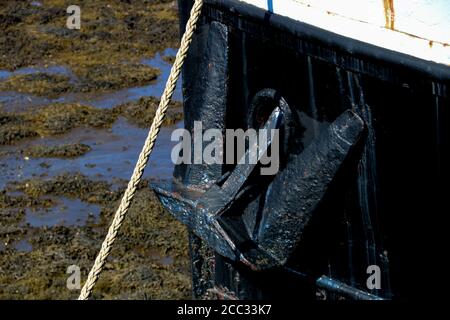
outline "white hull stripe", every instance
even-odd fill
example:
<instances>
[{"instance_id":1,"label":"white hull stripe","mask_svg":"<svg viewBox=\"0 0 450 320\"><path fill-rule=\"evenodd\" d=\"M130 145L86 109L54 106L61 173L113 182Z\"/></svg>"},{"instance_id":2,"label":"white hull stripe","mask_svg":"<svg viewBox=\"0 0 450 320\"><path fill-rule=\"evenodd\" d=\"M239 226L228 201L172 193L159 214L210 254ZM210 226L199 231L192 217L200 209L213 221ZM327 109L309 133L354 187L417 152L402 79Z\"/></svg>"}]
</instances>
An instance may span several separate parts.
<instances>
[{"instance_id":1,"label":"white hull stripe","mask_svg":"<svg viewBox=\"0 0 450 320\"><path fill-rule=\"evenodd\" d=\"M340 35L394 51L410 55L424 60L436 62L450 66L450 0L364 0L240 0L276 14L288 17Z\"/></svg>"}]
</instances>

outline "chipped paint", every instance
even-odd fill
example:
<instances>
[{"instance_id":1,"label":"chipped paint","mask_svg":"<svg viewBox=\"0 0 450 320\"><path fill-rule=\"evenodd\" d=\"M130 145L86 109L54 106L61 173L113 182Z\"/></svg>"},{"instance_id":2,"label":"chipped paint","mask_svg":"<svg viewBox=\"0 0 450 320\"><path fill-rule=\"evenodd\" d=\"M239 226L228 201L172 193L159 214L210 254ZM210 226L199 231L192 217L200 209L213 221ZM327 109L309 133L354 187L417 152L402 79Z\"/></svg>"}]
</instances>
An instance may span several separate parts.
<instances>
[{"instance_id":1,"label":"chipped paint","mask_svg":"<svg viewBox=\"0 0 450 320\"><path fill-rule=\"evenodd\" d=\"M395 17L394 0L383 0L384 8L385 19L386 21L385 27L392 30L395 30Z\"/></svg>"}]
</instances>

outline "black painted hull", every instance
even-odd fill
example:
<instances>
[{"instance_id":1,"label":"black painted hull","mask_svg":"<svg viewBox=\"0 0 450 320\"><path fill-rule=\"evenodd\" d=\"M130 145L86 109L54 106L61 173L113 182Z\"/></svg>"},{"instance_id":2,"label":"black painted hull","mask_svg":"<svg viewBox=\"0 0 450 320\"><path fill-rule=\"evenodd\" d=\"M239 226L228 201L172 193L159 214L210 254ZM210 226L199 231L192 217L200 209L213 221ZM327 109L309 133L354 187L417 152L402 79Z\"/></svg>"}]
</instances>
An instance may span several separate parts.
<instances>
[{"instance_id":1,"label":"black painted hull","mask_svg":"<svg viewBox=\"0 0 450 320\"><path fill-rule=\"evenodd\" d=\"M424 245L444 240L444 236L436 232L437 240L424 242L425 230L434 230L449 209L443 205L444 190L440 187L447 170L448 133L450 72L449 67L421 60L358 42L281 17L275 16L236 1L206 1L202 19L183 71L185 127L192 130L194 121L202 121L213 128L245 128L250 101L257 92L265 88L272 88L280 92L292 108L296 109L304 127L300 147L304 149L319 132L347 109L355 107L360 111L367 126L364 143L348 160L333 181L304 233L300 244L287 263L288 270L300 270L316 276L326 275L384 298L405 299L428 296L428 291L417 290L428 283L422 276L424 265L439 266L443 257ZM315 284L296 277L295 273L282 270L255 272L216 254L194 235L190 237L194 296L198 298L213 298L234 297L241 299L277 298L340 299L339 294L319 290ZM205 175L212 180L218 179L228 169L224 166L180 165L175 168L175 176L187 185L201 185ZM381 289L366 289L367 269L370 265L379 265L382 275ZM179 1L182 30L188 16L192 1Z\"/></svg>"}]
</instances>

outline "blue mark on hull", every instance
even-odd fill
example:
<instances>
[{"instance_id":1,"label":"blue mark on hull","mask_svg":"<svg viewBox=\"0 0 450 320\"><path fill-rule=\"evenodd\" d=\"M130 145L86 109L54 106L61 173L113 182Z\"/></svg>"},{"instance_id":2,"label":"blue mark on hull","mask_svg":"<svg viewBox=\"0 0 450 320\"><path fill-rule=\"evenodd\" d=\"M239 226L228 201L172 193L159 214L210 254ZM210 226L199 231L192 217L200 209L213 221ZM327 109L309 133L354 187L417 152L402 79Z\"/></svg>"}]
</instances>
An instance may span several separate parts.
<instances>
[{"instance_id":1,"label":"blue mark on hull","mask_svg":"<svg viewBox=\"0 0 450 320\"><path fill-rule=\"evenodd\" d=\"M273 0L267 0L268 4L268 11L272 13L273 13Z\"/></svg>"}]
</instances>

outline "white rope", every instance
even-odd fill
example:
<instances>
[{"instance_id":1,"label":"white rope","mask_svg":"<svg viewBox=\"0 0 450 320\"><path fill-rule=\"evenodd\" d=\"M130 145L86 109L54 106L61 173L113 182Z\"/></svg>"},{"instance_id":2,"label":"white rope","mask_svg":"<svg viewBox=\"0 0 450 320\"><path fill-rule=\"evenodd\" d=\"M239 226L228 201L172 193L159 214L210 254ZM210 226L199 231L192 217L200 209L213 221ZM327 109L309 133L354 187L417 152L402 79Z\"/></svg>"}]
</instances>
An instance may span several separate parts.
<instances>
[{"instance_id":1,"label":"white rope","mask_svg":"<svg viewBox=\"0 0 450 320\"><path fill-rule=\"evenodd\" d=\"M165 116L184 62L195 30L200 16L203 4L203 0L195 0L183 37L163 93L157 110L147 137L126 190L121 201L120 205L115 214L107 234L86 281L77 300L86 300L90 295L106 262L106 260L111 250L119 230L123 222L142 176L153 148L154 144L163 122Z\"/></svg>"}]
</instances>

